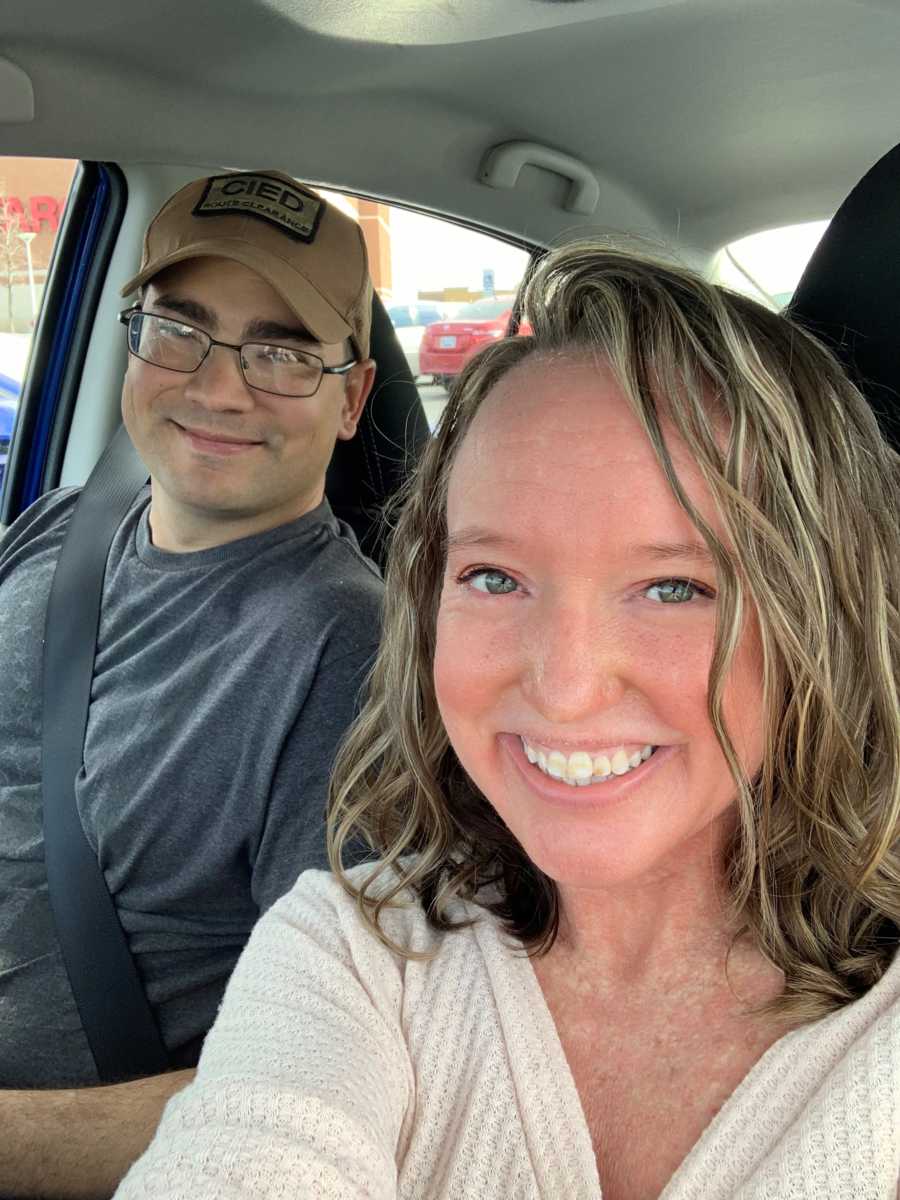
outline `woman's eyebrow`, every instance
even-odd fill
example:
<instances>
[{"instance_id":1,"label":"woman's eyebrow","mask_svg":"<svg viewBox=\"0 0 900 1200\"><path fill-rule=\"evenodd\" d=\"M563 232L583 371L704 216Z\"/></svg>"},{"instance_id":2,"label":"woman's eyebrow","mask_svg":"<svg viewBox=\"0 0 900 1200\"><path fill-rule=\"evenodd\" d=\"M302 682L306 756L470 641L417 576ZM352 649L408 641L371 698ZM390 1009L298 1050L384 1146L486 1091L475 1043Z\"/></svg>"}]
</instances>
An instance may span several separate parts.
<instances>
[{"instance_id":1,"label":"woman's eyebrow","mask_svg":"<svg viewBox=\"0 0 900 1200\"><path fill-rule=\"evenodd\" d=\"M682 560L714 564L713 556L703 541L690 540L681 542L655 542L631 545L625 548L626 558L658 561ZM447 552L486 546L504 549L515 549L521 547L523 540L510 535L492 531L484 527L470 526L447 535Z\"/></svg>"},{"instance_id":2,"label":"woman's eyebrow","mask_svg":"<svg viewBox=\"0 0 900 1200\"><path fill-rule=\"evenodd\" d=\"M511 536L498 533L482 527L474 526L464 528L448 535L447 542L447 548L448 552L456 550L487 546L503 549L514 549L522 545L521 540Z\"/></svg>"},{"instance_id":3,"label":"woman's eyebrow","mask_svg":"<svg viewBox=\"0 0 900 1200\"><path fill-rule=\"evenodd\" d=\"M699 561L714 565L714 558L705 542L692 540L683 542L656 542L630 545L627 550L627 557L654 560L686 560L694 562Z\"/></svg>"}]
</instances>

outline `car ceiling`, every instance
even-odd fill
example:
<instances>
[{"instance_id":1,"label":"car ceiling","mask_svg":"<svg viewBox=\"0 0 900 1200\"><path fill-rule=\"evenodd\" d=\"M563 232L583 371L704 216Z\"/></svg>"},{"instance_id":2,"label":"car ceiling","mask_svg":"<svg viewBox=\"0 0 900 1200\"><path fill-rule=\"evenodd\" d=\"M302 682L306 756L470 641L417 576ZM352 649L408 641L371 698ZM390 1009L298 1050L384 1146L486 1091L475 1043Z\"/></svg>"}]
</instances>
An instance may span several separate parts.
<instances>
[{"instance_id":1,"label":"car ceiling","mask_svg":"<svg viewBox=\"0 0 900 1200\"><path fill-rule=\"evenodd\" d=\"M598 229L634 233L704 254L749 231L828 216L863 172L900 138L900 6L892 0L424 0L147 0L4 0L0 17L0 55L24 71L34 88L34 119L4 122L14 96L0 105L0 153L221 167L279 166L309 180L421 206L543 243ZM600 200L592 216L575 215L561 206L567 190L561 177L529 166L513 191L479 183L480 164L491 146L517 139L535 141L585 162L600 182Z\"/></svg>"}]
</instances>

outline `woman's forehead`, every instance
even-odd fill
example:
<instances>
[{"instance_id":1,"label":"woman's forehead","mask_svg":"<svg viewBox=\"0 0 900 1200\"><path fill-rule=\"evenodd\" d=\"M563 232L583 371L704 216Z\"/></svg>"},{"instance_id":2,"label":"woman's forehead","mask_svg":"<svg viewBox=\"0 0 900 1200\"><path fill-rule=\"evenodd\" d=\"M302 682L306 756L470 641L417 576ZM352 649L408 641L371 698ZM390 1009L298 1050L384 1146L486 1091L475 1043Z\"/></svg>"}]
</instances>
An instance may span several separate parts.
<instances>
[{"instance_id":1,"label":"woman's forehead","mask_svg":"<svg viewBox=\"0 0 900 1200\"><path fill-rule=\"evenodd\" d=\"M581 528L593 521L625 518L637 522L667 518L682 526L688 520L673 493L647 435L610 367L571 359L526 361L503 377L482 404L461 444L449 478L448 522L469 521L475 510L487 510L512 520L545 508L547 520L574 522ZM706 516L712 501L696 464L667 421L661 421L663 433L682 487Z\"/></svg>"}]
</instances>

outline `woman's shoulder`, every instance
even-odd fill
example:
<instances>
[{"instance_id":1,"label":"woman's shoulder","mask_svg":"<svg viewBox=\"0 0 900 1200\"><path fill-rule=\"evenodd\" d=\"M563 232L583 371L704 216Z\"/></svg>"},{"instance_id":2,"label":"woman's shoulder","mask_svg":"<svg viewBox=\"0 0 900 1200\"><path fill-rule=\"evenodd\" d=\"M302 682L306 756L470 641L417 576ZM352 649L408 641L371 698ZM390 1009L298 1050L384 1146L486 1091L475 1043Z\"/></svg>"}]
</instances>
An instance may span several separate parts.
<instances>
[{"instance_id":1,"label":"woman's shoulder","mask_svg":"<svg viewBox=\"0 0 900 1200\"><path fill-rule=\"evenodd\" d=\"M900 955L896 951L893 960L881 978L863 996L825 1016L799 1028L782 1039L770 1056L775 1067L791 1078L793 1086L798 1086L802 1075L818 1080L825 1077L844 1080L843 1085L854 1091L862 1079L873 1103L880 1081L893 1096L900 1086ZM804 1071L798 1075L796 1068L798 1052L804 1063Z\"/></svg>"},{"instance_id":2,"label":"woman's shoulder","mask_svg":"<svg viewBox=\"0 0 900 1200\"><path fill-rule=\"evenodd\" d=\"M477 927L483 937L496 934L494 917L476 905L461 901L454 901L449 908L449 917L459 928L444 930L436 928L429 922L419 897L409 886L403 887L378 913L377 926L383 936L379 937L371 920L366 918L360 895L364 888L367 899L377 900L396 888L398 878L392 866L375 859L350 868L345 873L346 886L331 871L314 869L303 872L292 889L270 910L270 923L299 930L325 944L344 960L384 967L410 960L456 957L455 950L471 944Z\"/></svg>"}]
</instances>

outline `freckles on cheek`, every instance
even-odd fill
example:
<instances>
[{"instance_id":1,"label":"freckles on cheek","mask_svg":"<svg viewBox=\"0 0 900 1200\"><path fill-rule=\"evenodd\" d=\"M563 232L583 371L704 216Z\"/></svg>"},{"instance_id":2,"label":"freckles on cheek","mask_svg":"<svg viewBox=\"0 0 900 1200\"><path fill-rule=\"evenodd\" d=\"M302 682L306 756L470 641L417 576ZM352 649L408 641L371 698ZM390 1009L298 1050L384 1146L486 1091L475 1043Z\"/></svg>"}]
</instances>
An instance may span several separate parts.
<instances>
[{"instance_id":1,"label":"freckles on cheek","mask_svg":"<svg viewBox=\"0 0 900 1200\"><path fill-rule=\"evenodd\" d=\"M766 721L764 697L762 664L754 654L741 656L736 662L726 687L723 699L723 711L725 723L740 760L749 776L753 776L760 767L764 753Z\"/></svg>"},{"instance_id":2,"label":"freckles on cheek","mask_svg":"<svg viewBox=\"0 0 900 1200\"><path fill-rule=\"evenodd\" d=\"M644 669L636 684L664 728L671 730L686 752L689 746L708 745L713 735L708 706L711 651L706 639L675 637L659 640L647 648L643 659Z\"/></svg>"},{"instance_id":3,"label":"freckles on cheek","mask_svg":"<svg viewBox=\"0 0 900 1200\"><path fill-rule=\"evenodd\" d=\"M460 636L461 631L454 619L439 613L436 630L436 642L433 675L436 697L446 724L453 723L457 714L465 709L471 697L473 675L469 668L465 637Z\"/></svg>"},{"instance_id":4,"label":"freckles on cheek","mask_svg":"<svg viewBox=\"0 0 900 1200\"><path fill-rule=\"evenodd\" d=\"M656 701L663 700L677 705L701 693L706 696L710 657L705 646L692 639L667 634L660 636L655 630L652 636L644 634L635 638L635 674L639 676L639 686L653 695Z\"/></svg>"}]
</instances>

